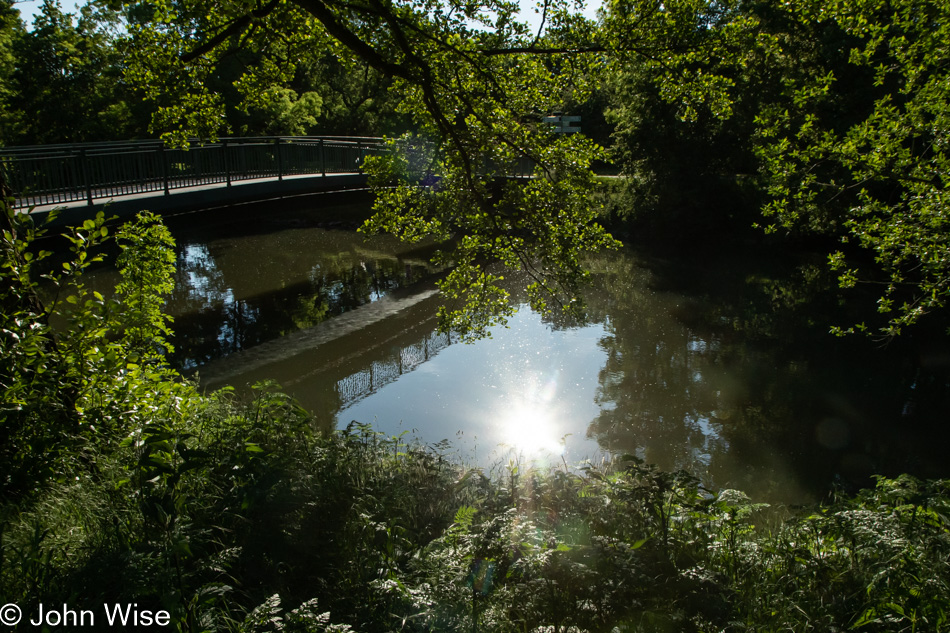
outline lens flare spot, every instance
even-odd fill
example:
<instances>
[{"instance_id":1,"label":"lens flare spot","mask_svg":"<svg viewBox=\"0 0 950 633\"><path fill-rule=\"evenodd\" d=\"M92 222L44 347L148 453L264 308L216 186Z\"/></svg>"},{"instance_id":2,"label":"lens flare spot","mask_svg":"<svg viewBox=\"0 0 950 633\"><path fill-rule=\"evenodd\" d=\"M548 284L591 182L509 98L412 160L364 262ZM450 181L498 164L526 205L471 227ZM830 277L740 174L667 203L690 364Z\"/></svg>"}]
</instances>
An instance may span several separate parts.
<instances>
[{"instance_id":1,"label":"lens flare spot","mask_svg":"<svg viewBox=\"0 0 950 633\"><path fill-rule=\"evenodd\" d=\"M547 453L557 455L564 454L564 444L552 410L541 403L516 406L503 420L504 427L502 432L505 439L505 444L524 456L535 456Z\"/></svg>"}]
</instances>

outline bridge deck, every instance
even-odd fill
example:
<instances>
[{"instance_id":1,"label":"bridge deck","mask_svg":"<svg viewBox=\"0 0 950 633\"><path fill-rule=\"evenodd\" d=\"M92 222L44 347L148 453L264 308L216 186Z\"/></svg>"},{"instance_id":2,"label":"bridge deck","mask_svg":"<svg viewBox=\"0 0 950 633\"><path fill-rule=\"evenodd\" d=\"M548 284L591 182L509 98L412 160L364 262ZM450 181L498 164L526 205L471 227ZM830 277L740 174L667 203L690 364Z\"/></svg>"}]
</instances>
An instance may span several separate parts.
<instances>
[{"instance_id":1,"label":"bridge deck","mask_svg":"<svg viewBox=\"0 0 950 633\"><path fill-rule=\"evenodd\" d=\"M220 207L252 201L290 197L322 192L341 191L363 188L367 185L367 175L356 172L346 173L329 173L325 175L304 175L276 177L267 177L237 182L231 184L221 183L206 184L172 190L168 192L157 191L98 197L94 195L92 206L86 201L75 201L37 206L19 211L36 216L44 216L56 208L62 211L56 224L71 224L93 216L102 209L109 215L128 216L144 210L167 215Z\"/></svg>"},{"instance_id":2,"label":"bridge deck","mask_svg":"<svg viewBox=\"0 0 950 633\"><path fill-rule=\"evenodd\" d=\"M226 138L213 142L195 141L186 148L169 147L158 141L137 141L0 148L0 169L14 197L14 208L42 214L54 208L68 208L71 220L94 213L108 203L111 212L121 215L147 208L159 212L214 207L250 200L297 195L319 191L366 186L366 177L359 173L366 158L387 152L383 139L359 137L257 137L253 138Z\"/></svg>"},{"instance_id":3,"label":"bridge deck","mask_svg":"<svg viewBox=\"0 0 950 633\"><path fill-rule=\"evenodd\" d=\"M167 147L160 141L135 141L0 148L0 171L13 194L15 210L42 215L56 208L67 209L56 221L59 225L82 221L107 206L109 214L124 216L146 209L159 213L184 212L226 206L243 202L365 187L368 179L361 171L367 159L387 154L391 149L383 139L364 137L257 137L249 138L224 138L214 142L194 141L186 148ZM494 178L531 177L532 162L520 157Z\"/></svg>"}]
</instances>

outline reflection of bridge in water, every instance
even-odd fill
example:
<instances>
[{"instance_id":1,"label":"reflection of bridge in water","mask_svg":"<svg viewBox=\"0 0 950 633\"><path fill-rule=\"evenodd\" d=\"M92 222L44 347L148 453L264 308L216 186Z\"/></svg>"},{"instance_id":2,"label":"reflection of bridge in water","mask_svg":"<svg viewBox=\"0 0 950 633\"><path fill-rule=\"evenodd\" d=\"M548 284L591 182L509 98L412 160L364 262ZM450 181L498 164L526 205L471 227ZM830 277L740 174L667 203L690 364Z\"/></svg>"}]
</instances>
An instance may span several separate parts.
<instances>
[{"instance_id":1,"label":"reflection of bridge in water","mask_svg":"<svg viewBox=\"0 0 950 633\"><path fill-rule=\"evenodd\" d=\"M432 359L457 340L456 336L437 332L435 314L439 299L435 290L426 281L416 286L397 291L380 300L335 317L309 329L290 334L209 363L198 369L199 382L206 388L217 388L228 384L240 389L263 380L274 380L314 415L318 426L331 429L339 412L356 403Z\"/></svg>"},{"instance_id":2,"label":"reflection of bridge in water","mask_svg":"<svg viewBox=\"0 0 950 633\"><path fill-rule=\"evenodd\" d=\"M336 390L339 396L341 408L345 408L374 393L384 386L393 382L401 376L413 370L456 341L451 333L432 331L420 341L395 350L390 358L372 361L368 367L347 376L337 381Z\"/></svg>"}]
</instances>

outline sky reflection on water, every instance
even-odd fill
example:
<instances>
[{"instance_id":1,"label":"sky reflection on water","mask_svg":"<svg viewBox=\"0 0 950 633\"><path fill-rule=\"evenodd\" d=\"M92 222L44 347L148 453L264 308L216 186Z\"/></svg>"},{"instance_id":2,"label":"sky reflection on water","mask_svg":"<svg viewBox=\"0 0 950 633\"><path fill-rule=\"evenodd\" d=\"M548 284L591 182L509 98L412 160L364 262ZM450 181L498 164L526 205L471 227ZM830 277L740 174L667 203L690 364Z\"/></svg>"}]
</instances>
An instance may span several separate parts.
<instances>
[{"instance_id":1,"label":"sky reflection on water","mask_svg":"<svg viewBox=\"0 0 950 633\"><path fill-rule=\"evenodd\" d=\"M415 370L336 414L337 425L345 425L351 421L372 422L377 429L394 436L404 430L413 431L430 443L445 439L453 440L463 455L487 465L513 451L527 459L545 462L578 461L587 457L596 458L601 452L596 441L586 436L584 421L591 421L600 410L593 399L597 389L597 375L607 356L597 345L604 332L600 324L564 330L552 330L539 315L523 307L509 322L509 328L495 327L491 339L452 345Z\"/></svg>"},{"instance_id":2,"label":"sky reflection on water","mask_svg":"<svg viewBox=\"0 0 950 633\"><path fill-rule=\"evenodd\" d=\"M218 229L180 232L178 286L168 306L175 317L176 366L196 370L202 385L212 389L229 383L241 390L258 381L273 378L314 414L315 424L324 429L344 427L354 420L392 436L405 432L432 446L446 439L462 460L489 468L513 458L573 466L586 458L629 454L667 470L687 469L713 488L738 487L760 500L807 502L833 485L867 485L871 473L947 476L946 446L950 352L932 345L916 361L912 345L880 349L861 339L839 340L826 334L838 300L820 266L807 260L746 253L690 260L649 258L627 251L593 258L588 323L581 326L523 308L490 338L469 345L435 330L436 296L424 254L386 238L367 239L351 231L329 230L297 216L287 221L274 217L270 230L257 234Z\"/></svg>"}]
</instances>

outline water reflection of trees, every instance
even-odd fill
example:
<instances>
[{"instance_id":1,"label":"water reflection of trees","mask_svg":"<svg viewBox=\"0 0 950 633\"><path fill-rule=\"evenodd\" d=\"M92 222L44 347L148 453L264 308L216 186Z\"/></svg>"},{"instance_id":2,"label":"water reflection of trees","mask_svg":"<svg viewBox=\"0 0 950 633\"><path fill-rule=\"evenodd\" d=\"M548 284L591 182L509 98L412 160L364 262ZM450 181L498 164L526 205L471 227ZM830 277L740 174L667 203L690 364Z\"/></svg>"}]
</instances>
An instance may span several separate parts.
<instances>
[{"instance_id":1,"label":"water reflection of trees","mask_svg":"<svg viewBox=\"0 0 950 633\"><path fill-rule=\"evenodd\" d=\"M323 250L299 249L293 254L293 268L287 265L287 251L278 248L270 249L281 253L281 257L265 259L255 255L255 249L242 244L244 255L236 257L226 251L218 254L212 244L182 244L178 257L176 289L169 302L169 311L176 317L175 353L171 360L176 366L191 369L215 359L298 330L311 327L329 318L383 297L393 290L418 281L430 272L424 264L399 259L385 252L339 248Z\"/></svg>"},{"instance_id":2,"label":"water reflection of trees","mask_svg":"<svg viewBox=\"0 0 950 633\"><path fill-rule=\"evenodd\" d=\"M834 478L858 478L881 466L878 461L887 450L888 435L874 432L899 416L903 403L902 378L888 354L869 355L867 342L843 341L827 336L830 309L836 302L820 268L806 262L757 264L737 258L683 265L655 260L646 265L627 255L597 258L595 289L590 298L591 318L603 321L608 335L601 341L608 358L601 372L597 400L603 410L590 426L589 434L610 452L634 454L665 469L685 469L704 476L712 485L740 487L764 496L773 493L789 499L788 481L802 481L806 488L819 487Z\"/></svg>"}]
</instances>

